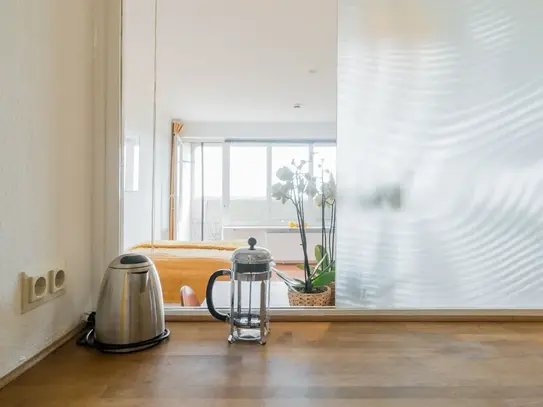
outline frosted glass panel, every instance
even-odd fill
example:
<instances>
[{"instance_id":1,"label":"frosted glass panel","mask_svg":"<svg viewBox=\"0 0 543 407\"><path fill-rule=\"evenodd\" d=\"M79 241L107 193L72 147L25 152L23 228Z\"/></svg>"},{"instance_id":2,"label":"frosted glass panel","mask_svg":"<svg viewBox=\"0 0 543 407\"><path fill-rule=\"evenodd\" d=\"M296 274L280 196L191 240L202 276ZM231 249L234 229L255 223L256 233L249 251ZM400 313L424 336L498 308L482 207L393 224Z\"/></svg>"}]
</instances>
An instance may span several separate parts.
<instances>
[{"instance_id":1,"label":"frosted glass panel","mask_svg":"<svg viewBox=\"0 0 543 407\"><path fill-rule=\"evenodd\" d=\"M338 133L338 236L337 307L377 308L543 308L543 119L543 1L493 0L486 1L428 0L377 1L339 0Z\"/></svg>"}]
</instances>

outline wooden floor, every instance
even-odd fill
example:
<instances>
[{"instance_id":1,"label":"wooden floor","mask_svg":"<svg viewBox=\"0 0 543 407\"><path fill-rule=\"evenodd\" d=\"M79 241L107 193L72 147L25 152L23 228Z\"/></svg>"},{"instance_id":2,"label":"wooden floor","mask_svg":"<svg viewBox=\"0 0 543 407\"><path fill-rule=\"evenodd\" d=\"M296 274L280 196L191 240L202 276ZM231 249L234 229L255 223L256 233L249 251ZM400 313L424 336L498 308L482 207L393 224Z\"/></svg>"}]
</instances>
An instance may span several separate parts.
<instances>
[{"instance_id":1,"label":"wooden floor","mask_svg":"<svg viewBox=\"0 0 543 407\"><path fill-rule=\"evenodd\" d=\"M106 355L87 349L77 348L72 342L60 349L0 392L0 407L173 407L192 406L341 407L369 406L374 407L409 406L440 407L543 406L543 324L531 323L298 323L275 323L267 346L248 344L227 345L227 326L219 323L171 323L172 336L169 342L146 352L128 355Z\"/></svg>"}]
</instances>

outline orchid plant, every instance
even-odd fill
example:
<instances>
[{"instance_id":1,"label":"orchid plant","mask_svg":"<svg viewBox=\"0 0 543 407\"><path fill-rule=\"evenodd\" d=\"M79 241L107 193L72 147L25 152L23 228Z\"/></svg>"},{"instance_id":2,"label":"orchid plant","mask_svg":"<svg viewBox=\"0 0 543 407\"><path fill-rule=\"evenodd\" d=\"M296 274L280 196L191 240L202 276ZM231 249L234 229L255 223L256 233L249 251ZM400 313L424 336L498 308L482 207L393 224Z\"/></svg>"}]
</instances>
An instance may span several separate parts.
<instances>
[{"instance_id":1,"label":"orchid plant","mask_svg":"<svg viewBox=\"0 0 543 407\"><path fill-rule=\"evenodd\" d=\"M272 197L284 204L290 202L296 208L297 221L293 224L299 229L304 260L300 267L304 272L304 279L292 278L277 270L277 274L291 289L305 293L314 293L316 288L330 284L335 278L335 268L330 255L335 252L330 248L335 242L335 182L332 175L326 183L321 179L320 191L317 187L317 177L311 175L306 169L307 161L303 160L297 162L293 159L290 166L281 167L276 174L279 181L272 185ZM318 262L316 266L310 266L308 254L305 215L305 206L312 200L323 206L323 213L326 207L332 207L334 216L333 227L326 229L325 218L323 214L323 229L322 245L318 245L315 249L315 254ZM322 169L322 177L326 170Z\"/></svg>"}]
</instances>

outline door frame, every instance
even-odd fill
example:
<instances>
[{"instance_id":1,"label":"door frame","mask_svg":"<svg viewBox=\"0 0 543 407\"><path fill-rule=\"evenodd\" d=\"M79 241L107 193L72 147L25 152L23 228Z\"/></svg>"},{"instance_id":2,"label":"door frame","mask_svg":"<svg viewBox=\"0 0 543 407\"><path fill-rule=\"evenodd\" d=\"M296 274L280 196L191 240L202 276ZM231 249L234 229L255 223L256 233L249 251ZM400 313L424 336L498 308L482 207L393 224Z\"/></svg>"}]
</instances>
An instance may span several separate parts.
<instances>
[{"instance_id":1,"label":"door frame","mask_svg":"<svg viewBox=\"0 0 543 407\"><path fill-rule=\"evenodd\" d=\"M95 309L102 277L107 265L121 252L122 232L122 156L123 135L122 128L122 75L121 71L122 61L122 0L95 0L94 5L94 127L93 154L94 167L93 174L93 222L92 239L93 269L91 279L92 305Z\"/></svg>"},{"instance_id":2,"label":"door frame","mask_svg":"<svg viewBox=\"0 0 543 407\"><path fill-rule=\"evenodd\" d=\"M123 224L122 211L123 206L122 147L123 143L122 112L122 0L95 0L95 48L94 66L95 78L94 116L95 136L93 157L94 161L93 204L93 274L91 279L94 307L97 298L103 272L111 260L121 253ZM539 309L457 309L426 310L422 309L398 310L343 309L314 308L272 309L274 320L301 321L504 321L543 321L543 310ZM184 320L211 320L207 309L183 308L178 306L166 305L166 318L171 321Z\"/></svg>"}]
</instances>

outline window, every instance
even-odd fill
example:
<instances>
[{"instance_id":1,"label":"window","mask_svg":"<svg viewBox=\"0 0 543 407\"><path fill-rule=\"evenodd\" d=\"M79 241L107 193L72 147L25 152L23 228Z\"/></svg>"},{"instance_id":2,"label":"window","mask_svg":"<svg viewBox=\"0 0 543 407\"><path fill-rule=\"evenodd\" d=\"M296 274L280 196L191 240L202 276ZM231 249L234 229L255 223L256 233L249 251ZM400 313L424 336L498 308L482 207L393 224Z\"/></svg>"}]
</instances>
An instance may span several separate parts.
<instances>
[{"instance_id":1,"label":"window","mask_svg":"<svg viewBox=\"0 0 543 407\"><path fill-rule=\"evenodd\" d=\"M292 167L293 159L297 166L303 161L309 162L303 168L304 171L310 172L311 170L309 163L310 150L309 145L272 145L272 160L271 164L272 180L272 184L279 181L276 175L277 171L283 166ZM284 204L280 201L272 199L270 211L270 224L275 225L286 226L291 221L297 222L297 217L296 210L290 202ZM312 215L310 206L308 205L305 210L306 218L309 221Z\"/></svg>"},{"instance_id":2,"label":"window","mask_svg":"<svg viewBox=\"0 0 543 407\"><path fill-rule=\"evenodd\" d=\"M177 157L177 166L176 170L177 178L176 193L175 200L177 204L176 209L176 216L177 224L175 228L175 239L185 241L191 239L190 229L191 221L191 203L192 197L191 188L192 166L192 150L189 143L184 144L178 137L176 145L177 147L176 159Z\"/></svg>"},{"instance_id":3,"label":"window","mask_svg":"<svg viewBox=\"0 0 543 407\"><path fill-rule=\"evenodd\" d=\"M199 145L196 146L193 153L194 163L194 197L202 197L202 171L204 175L204 197L222 197L222 144L209 144L205 143L203 147L203 165L202 162L202 147Z\"/></svg>"},{"instance_id":4,"label":"window","mask_svg":"<svg viewBox=\"0 0 543 407\"><path fill-rule=\"evenodd\" d=\"M315 145L313 151L313 173L317 178L317 188L320 184L323 177L325 182L329 180L329 173L324 172L327 170L335 176L336 174L336 146L332 145ZM322 168L319 167L322 165Z\"/></svg>"},{"instance_id":5,"label":"window","mask_svg":"<svg viewBox=\"0 0 543 407\"><path fill-rule=\"evenodd\" d=\"M281 145L274 145L272 148L272 173L273 177L272 182L273 183L277 182L276 173L278 169L284 166L291 166L294 159L297 165L303 160L309 162L309 146L287 145L279 146ZM308 171L310 170L309 164L305 164L307 165L303 168Z\"/></svg>"},{"instance_id":6,"label":"window","mask_svg":"<svg viewBox=\"0 0 543 407\"><path fill-rule=\"evenodd\" d=\"M207 143L195 146L192 154L193 162L193 190L191 210L191 240L219 240L222 235L222 210L221 205L222 193L223 171L222 159L223 155L223 149L222 144L214 143ZM203 196L202 193L202 177L203 179Z\"/></svg>"},{"instance_id":7,"label":"window","mask_svg":"<svg viewBox=\"0 0 543 407\"><path fill-rule=\"evenodd\" d=\"M225 224L232 225L257 225L262 224L262 219L267 219L267 147L264 145L239 145L231 144L229 150L230 174L229 185L230 183L229 196L225 197L229 203L226 207L223 220Z\"/></svg>"},{"instance_id":8,"label":"window","mask_svg":"<svg viewBox=\"0 0 543 407\"><path fill-rule=\"evenodd\" d=\"M278 181L276 173L279 168L292 165L292 159L298 164L304 159L307 163L304 170L321 179L319 164L324 159L324 167L334 173L336 160L335 155L336 148L334 144L302 143L297 144L276 142L254 143L233 142L231 143L199 143L192 146L192 188L190 235L193 240L212 240L221 238L223 226L287 226L288 222L297 220L295 208L289 203L284 204L271 198L271 185ZM306 208L306 220L310 226L320 226L320 212L313 203L308 201ZM202 198L202 171L204 192Z\"/></svg>"},{"instance_id":9,"label":"window","mask_svg":"<svg viewBox=\"0 0 543 407\"><path fill-rule=\"evenodd\" d=\"M267 191L267 150L266 146L238 146L234 145L230 147L230 199L253 199L255 198L266 199Z\"/></svg>"}]
</instances>

